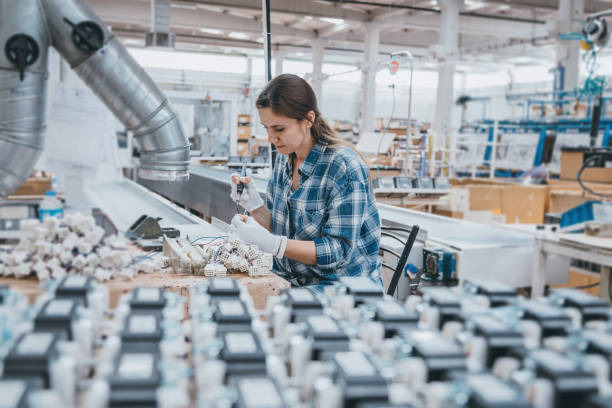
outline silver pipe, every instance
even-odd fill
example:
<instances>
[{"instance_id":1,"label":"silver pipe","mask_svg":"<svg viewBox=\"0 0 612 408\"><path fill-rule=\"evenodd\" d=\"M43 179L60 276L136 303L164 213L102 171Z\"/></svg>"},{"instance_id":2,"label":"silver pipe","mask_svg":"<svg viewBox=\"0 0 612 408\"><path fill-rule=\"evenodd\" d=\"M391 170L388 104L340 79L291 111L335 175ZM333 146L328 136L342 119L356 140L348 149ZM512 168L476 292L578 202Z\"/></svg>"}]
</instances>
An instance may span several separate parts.
<instances>
[{"instance_id":1,"label":"silver pipe","mask_svg":"<svg viewBox=\"0 0 612 408\"><path fill-rule=\"evenodd\" d=\"M44 146L45 114L48 75L47 68L48 33L38 0L1 0L0 5L0 94L0 197L5 197L11 194L27 180L39 157ZM36 61L25 69L22 82L20 73L14 64L10 62L4 51L5 43L16 34L24 34L32 38L38 46L39 55Z\"/></svg>"},{"instance_id":2,"label":"silver pipe","mask_svg":"<svg viewBox=\"0 0 612 408\"><path fill-rule=\"evenodd\" d=\"M139 177L156 180L172 180L188 178L189 172L189 144L176 115L165 96L123 46L110 32L89 6L80 0L43 0L43 5L51 33L52 44L68 62L78 75L128 129L132 131L141 151L139 170ZM77 47L72 37L74 26L84 22L90 22L99 27L103 36L101 47L94 52L85 52Z\"/></svg>"}]
</instances>

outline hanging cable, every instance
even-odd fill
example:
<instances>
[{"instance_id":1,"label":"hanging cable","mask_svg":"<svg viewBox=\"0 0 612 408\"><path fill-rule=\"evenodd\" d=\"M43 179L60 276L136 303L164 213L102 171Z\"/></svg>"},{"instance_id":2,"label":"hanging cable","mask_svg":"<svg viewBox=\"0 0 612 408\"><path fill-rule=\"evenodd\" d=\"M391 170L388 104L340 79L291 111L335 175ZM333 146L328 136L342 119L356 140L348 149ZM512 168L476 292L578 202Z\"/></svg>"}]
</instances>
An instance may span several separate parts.
<instances>
[{"instance_id":1,"label":"hanging cable","mask_svg":"<svg viewBox=\"0 0 612 408\"><path fill-rule=\"evenodd\" d=\"M376 161L377 174L380 179L381 177L380 166L380 162L379 158L380 154L380 149L385 136L387 132L394 115L395 109L396 100L395 95L395 84L390 85L392 92L392 105L391 114L386 126L384 129L377 148Z\"/></svg>"}]
</instances>

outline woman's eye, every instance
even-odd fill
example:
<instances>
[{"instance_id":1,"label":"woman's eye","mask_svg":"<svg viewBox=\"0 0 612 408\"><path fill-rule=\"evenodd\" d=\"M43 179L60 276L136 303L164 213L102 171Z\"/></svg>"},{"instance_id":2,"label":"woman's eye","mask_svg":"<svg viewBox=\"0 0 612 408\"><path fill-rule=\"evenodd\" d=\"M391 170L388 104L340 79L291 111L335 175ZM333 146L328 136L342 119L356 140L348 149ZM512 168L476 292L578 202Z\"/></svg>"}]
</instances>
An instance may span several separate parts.
<instances>
[{"instance_id":1,"label":"woman's eye","mask_svg":"<svg viewBox=\"0 0 612 408\"><path fill-rule=\"evenodd\" d=\"M277 128L276 131L280 133L280 132L284 131L284 128Z\"/></svg>"}]
</instances>

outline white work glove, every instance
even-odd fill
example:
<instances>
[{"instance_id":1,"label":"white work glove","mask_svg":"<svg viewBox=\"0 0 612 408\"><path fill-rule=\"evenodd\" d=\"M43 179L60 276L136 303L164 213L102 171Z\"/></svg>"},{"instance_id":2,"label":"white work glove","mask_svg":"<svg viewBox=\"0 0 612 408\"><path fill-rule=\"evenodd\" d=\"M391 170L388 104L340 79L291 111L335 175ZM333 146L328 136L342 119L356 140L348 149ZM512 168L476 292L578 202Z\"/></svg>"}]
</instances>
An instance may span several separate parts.
<instances>
[{"instance_id":1,"label":"white work glove","mask_svg":"<svg viewBox=\"0 0 612 408\"><path fill-rule=\"evenodd\" d=\"M240 215L235 215L231 222L229 233L238 235L241 240L242 241L248 244L257 245L261 251L269 253L278 258L283 258L287 243L287 238L277 235L272 234L262 226L252 217L248 217L247 222L243 221Z\"/></svg>"},{"instance_id":2,"label":"white work glove","mask_svg":"<svg viewBox=\"0 0 612 408\"><path fill-rule=\"evenodd\" d=\"M231 186L231 192L230 197L248 211L251 212L263 206L264 202L259 194L255 185L252 181L251 177L242 177L242 179L238 173L233 173L230 178ZM237 186L239 181L243 181L244 187L243 191L240 196L237 191Z\"/></svg>"}]
</instances>

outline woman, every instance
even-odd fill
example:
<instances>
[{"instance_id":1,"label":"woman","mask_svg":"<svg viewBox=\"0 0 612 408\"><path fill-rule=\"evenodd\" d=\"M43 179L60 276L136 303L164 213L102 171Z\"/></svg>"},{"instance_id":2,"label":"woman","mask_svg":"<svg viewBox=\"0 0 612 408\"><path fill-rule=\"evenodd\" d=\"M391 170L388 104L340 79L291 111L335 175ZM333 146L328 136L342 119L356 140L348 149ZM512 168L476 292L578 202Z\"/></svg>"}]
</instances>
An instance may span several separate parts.
<instances>
[{"instance_id":1,"label":"woman","mask_svg":"<svg viewBox=\"0 0 612 408\"><path fill-rule=\"evenodd\" d=\"M267 129L269 142L275 145L278 152L273 173L268 183L265 204L248 176L240 179L237 173L232 175L232 198L250 212L251 217L234 217L231 228L245 242L258 245L260 249L275 255L275 272L296 286L333 284L339 277L367 275L378 278L380 266L378 255L380 235L380 219L370 188L367 166L351 145L336 136L319 112L314 92L306 81L295 75L283 74L270 81L258 97L256 104L262 125ZM238 197L236 186L239 181L245 184L244 192Z\"/></svg>"}]
</instances>

